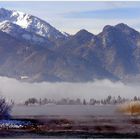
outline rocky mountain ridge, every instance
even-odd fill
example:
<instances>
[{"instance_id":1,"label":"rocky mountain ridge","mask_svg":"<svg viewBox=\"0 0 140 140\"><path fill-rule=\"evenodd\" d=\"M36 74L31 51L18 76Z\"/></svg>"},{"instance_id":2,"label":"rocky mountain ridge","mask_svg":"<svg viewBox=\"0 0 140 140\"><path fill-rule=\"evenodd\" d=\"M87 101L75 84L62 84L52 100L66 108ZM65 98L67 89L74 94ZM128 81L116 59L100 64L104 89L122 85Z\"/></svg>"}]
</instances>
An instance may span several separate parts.
<instances>
[{"instance_id":1,"label":"rocky mountain ridge","mask_svg":"<svg viewBox=\"0 0 140 140\"><path fill-rule=\"evenodd\" d=\"M135 77L138 79L138 75L140 75L140 33L127 25L122 23L118 24L114 26L108 25L104 27L102 32L97 35L95 35L83 29L71 36L66 33L64 34L59 31L43 20L34 16L16 11L8 10L1 8L0 11L0 76L6 76L28 81L31 82L49 81L54 82L58 81L75 82L83 82L92 81L95 79L101 79L120 80L124 81Z\"/></svg>"}]
</instances>

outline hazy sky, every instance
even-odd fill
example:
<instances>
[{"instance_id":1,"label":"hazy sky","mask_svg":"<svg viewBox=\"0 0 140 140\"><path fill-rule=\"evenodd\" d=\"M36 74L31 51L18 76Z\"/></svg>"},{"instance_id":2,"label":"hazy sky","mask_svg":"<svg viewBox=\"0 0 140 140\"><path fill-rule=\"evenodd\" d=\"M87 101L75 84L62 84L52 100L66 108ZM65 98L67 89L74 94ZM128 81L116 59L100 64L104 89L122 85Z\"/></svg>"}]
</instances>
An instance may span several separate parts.
<instances>
[{"instance_id":1,"label":"hazy sky","mask_svg":"<svg viewBox=\"0 0 140 140\"><path fill-rule=\"evenodd\" d=\"M140 2L91 2L93 1L85 2L69 2L65 1L61 2L53 2L55 1L49 2L4 2L0 1L0 7L11 9L19 10L28 13L35 15L45 20L55 27L61 31L64 31L72 34L76 32L81 29L86 29L91 32L96 34L100 32L104 26L108 24L113 25L117 24L121 22L125 23L134 28L140 31Z\"/></svg>"}]
</instances>

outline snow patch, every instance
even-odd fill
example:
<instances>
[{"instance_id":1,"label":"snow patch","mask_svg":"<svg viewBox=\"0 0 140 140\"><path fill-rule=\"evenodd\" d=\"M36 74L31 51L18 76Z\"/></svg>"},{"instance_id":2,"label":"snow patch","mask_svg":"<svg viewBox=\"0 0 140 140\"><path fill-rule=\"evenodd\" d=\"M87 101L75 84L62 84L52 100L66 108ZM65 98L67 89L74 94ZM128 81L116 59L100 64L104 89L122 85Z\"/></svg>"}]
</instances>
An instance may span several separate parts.
<instances>
[{"instance_id":1,"label":"snow patch","mask_svg":"<svg viewBox=\"0 0 140 140\"><path fill-rule=\"evenodd\" d=\"M7 21L8 21L15 24L20 26L20 27L25 29L30 32L40 35L40 36L49 38L52 37L57 39L58 38L62 38L67 36L67 34L64 34L59 31L53 27L48 23L47 22L36 17L25 13L13 10L2 9L1 7L0 12L0 22Z\"/></svg>"}]
</instances>

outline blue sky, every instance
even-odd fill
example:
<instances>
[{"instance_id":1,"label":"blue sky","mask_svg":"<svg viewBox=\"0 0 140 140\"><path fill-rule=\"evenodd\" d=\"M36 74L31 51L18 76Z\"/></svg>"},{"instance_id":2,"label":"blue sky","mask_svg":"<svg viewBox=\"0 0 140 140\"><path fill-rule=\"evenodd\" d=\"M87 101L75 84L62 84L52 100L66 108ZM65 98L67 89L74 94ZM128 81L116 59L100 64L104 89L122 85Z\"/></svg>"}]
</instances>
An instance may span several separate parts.
<instances>
[{"instance_id":1,"label":"blue sky","mask_svg":"<svg viewBox=\"0 0 140 140\"><path fill-rule=\"evenodd\" d=\"M0 7L6 8L9 9L13 9L21 11L35 15L45 20L55 27L61 31L64 31L73 34L80 30L81 29L85 29L95 34L97 34L102 31L102 28L106 25L114 25L122 22L125 23L139 31L140 31L140 2L104 2L91 2L93 1L85 2L73 2L75 1L67 2L69 1L57 2L53 1L51 2L47 1L41 2L15 2L17 1L7 2L1 1L0 3Z\"/></svg>"}]
</instances>

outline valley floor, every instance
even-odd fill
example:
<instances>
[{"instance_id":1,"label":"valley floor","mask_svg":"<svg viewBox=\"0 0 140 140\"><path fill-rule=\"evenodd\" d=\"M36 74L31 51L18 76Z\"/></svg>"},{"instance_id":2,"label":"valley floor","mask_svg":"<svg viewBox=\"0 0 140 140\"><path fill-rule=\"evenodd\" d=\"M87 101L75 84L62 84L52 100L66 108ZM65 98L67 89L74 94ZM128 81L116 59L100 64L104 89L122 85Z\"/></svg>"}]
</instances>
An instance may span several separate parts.
<instances>
[{"instance_id":1,"label":"valley floor","mask_svg":"<svg viewBox=\"0 0 140 140\"><path fill-rule=\"evenodd\" d=\"M135 118L124 116L126 117L104 116L89 116L88 118L83 116L78 118L74 120L70 117L53 116L41 116L37 117L33 116L23 116L18 117L16 116L12 118L17 120L29 122L32 124L30 125L26 125L20 128L15 128L1 127L0 132L0 138L140 138L140 120L139 118Z\"/></svg>"},{"instance_id":2,"label":"valley floor","mask_svg":"<svg viewBox=\"0 0 140 140\"><path fill-rule=\"evenodd\" d=\"M84 106L68 105L70 106L64 105L60 105L56 106L52 105L50 106L33 106L29 107L23 106L14 107L12 113L12 118L9 120L0 120L0 138L140 138L140 117L126 116L117 112L117 106L90 106L86 105Z\"/></svg>"}]
</instances>

